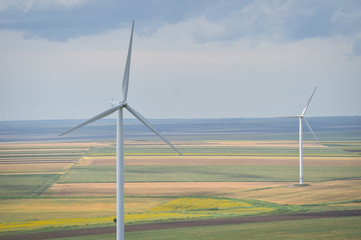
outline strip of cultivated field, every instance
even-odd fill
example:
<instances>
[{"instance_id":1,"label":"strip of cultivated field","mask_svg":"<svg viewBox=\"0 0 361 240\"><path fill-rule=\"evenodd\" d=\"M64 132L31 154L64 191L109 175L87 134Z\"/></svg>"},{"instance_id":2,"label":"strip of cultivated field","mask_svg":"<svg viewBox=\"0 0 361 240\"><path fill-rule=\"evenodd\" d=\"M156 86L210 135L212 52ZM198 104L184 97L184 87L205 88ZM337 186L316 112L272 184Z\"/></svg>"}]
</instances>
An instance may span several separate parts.
<instances>
[{"instance_id":1,"label":"strip of cultivated field","mask_svg":"<svg viewBox=\"0 0 361 240\"><path fill-rule=\"evenodd\" d=\"M284 204L293 204L297 205L312 204L318 204L327 202L331 202L357 200L361 200L361 180L341 180L337 181L333 181L317 183L313 183L305 187L295 187L293 186L258 190L227 194L223 195L229 197L245 198L256 199L273 202ZM359 205L359 201L357 201L352 205Z\"/></svg>"},{"instance_id":2,"label":"strip of cultivated field","mask_svg":"<svg viewBox=\"0 0 361 240\"><path fill-rule=\"evenodd\" d=\"M328 203L355 200L360 199L361 185L361 180L340 180L336 181L313 183L304 187L298 187L294 183L274 182L171 182L149 183L125 183L125 192L126 196L224 196L233 198L250 199L256 199L283 204L292 204L296 205ZM44 194L48 196L115 196L115 183L99 183L95 184L89 183L79 183L75 184L56 184ZM358 205L358 202L354 202L353 205Z\"/></svg>"},{"instance_id":3,"label":"strip of cultivated field","mask_svg":"<svg viewBox=\"0 0 361 240\"><path fill-rule=\"evenodd\" d=\"M295 157L269 156L265 157L261 156L128 156L125 160L125 165L241 165L248 166L246 165L261 166L299 166L299 157ZM312 166L361 166L361 157L308 157L304 159L305 165ZM82 158L76 166L115 166L115 157L109 156L103 156L99 157L95 156L87 156Z\"/></svg>"},{"instance_id":4,"label":"strip of cultivated field","mask_svg":"<svg viewBox=\"0 0 361 240\"><path fill-rule=\"evenodd\" d=\"M156 183L125 183L125 195L128 196L221 196L226 193L230 194L236 192L254 189L284 186L285 182L211 182L213 183L205 182L160 182ZM115 196L116 188L116 183L70 183L68 184L55 184L42 195L47 196L56 196L60 197L73 196Z\"/></svg>"},{"instance_id":5,"label":"strip of cultivated field","mask_svg":"<svg viewBox=\"0 0 361 240\"><path fill-rule=\"evenodd\" d=\"M263 166L223 165L131 165L125 166L125 181L128 182L223 182L292 182L298 181L298 166ZM115 182L115 166L77 166L72 168L59 183L84 183L91 182L98 183ZM305 163L304 172L304 180L310 182L327 181L341 179L351 179L360 178L361 166L342 166L335 167L329 166L325 167L321 166L307 166Z\"/></svg>"}]
</instances>

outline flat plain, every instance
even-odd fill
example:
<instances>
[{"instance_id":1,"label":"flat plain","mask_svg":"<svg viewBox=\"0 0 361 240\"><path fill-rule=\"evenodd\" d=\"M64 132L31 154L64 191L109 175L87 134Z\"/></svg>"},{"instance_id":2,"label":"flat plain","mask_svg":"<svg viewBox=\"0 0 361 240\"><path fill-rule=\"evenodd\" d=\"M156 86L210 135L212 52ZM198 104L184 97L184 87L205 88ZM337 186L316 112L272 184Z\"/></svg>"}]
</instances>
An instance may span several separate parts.
<instances>
[{"instance_id":1,"label":"flat plain","mask_svg":"<svg viewBox=\"0 0 361 240\"><path fill-rule=\"evenodd\" d=\"M126 223L130 224L198 219L220 218L237 216L273 214L312 211L323 211L361 208L361 139L356 137L352 132L336 132L335 142L330 140L331 132L319 133L325 140L318 143L306 137L304 146L305 186L298 186L298 141L286 133L272 132L259 135L258 139L244 140L244 134L236 132L231 134L224 130L215 135L211 134L207 138L198 132L191 135L191 140L185 140L185 135L174 135L172 141L182 152L184 156L179 156L157 139L142 135L141 139L127 140L125 146L125 195ZM26 139L22 141L7 140L0 142L0 235L17 234L25 232L44 231L102 226L114 226L115 208L115 145L113 140L105 139L96 142L96 136L86 138L82 136L77 139L70 139L64 142L39 140L33 141ZM197 232L198 237L189 239L219 239L223 233L231 239L233 235L244 234L252 239L262 239L262 235L277 228L286 227L289 235L306 236L310 233L296 231L302 224L312 224L311 219L287 224L269 223L263 226L265 233L247 232L246 227L252 230L254 226L220 226L211 230L206 227L186 230L185 234ZM163 230L150 232L127 233L127 239L169 239L171 233L177 240L177 230ZM358 233L346 220L331 220L349 226L350 235ZM332 236L345 236L349 236L340 230ZM360 218L354 218L353 222L360 224ZM354 128L359 131L360 126L356 124ZM109 235L110 240L115 235ZM228 135L230 139L224 139Z\"/></svg>"}]
</instances>

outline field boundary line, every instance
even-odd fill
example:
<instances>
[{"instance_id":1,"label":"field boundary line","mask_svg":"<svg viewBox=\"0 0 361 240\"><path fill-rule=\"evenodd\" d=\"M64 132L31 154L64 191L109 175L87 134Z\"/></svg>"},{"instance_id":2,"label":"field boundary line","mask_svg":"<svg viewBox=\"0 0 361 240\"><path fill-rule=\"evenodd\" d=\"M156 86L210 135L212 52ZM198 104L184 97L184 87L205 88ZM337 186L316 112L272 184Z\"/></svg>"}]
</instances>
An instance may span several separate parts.
<instances>
[{"instance_id":1,"label":"field boundary line","mask_svg":"<svg viewBox=\"0 0 361 240\"><path fill-rule=\"evenodd\" d=\"M68 169L63 172L65 173L61 175L57 180L50 184L42 191L37 195L40 196L46 192L48 190L55 184L59 183L59 181L65 177L74 166L76 166L83 157L86 156L89 151L95 147L93 146L91 146L81 155L80 156Z\"/></svg>"},{"instance_id":2,"label":"field boundary line","mask_svg":"<svg viewBox=\"0 0 361 240\"><path fill-rule=\"evenodd\" d=\"M53 186L53 184L57 184L60 180L64 178L74 166L76 166L83 157L87 156L87 154L90 150L94 148L94 146L92 146L88 148L80 157L81 158L76 159L78 160L74 162L72 166L68 169L65 172L59 179L52 184ZM50 185L49 189L51 187Z\"/></svg>"}]
</instances>

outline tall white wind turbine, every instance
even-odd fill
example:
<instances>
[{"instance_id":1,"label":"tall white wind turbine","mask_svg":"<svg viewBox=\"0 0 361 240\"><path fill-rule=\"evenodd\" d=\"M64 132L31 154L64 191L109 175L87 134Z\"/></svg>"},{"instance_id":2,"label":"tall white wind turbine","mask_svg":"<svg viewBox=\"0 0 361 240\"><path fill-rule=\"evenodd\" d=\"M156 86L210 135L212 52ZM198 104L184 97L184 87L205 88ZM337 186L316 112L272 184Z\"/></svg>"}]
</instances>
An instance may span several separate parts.
<instances>
[{"instance_id":1,"label":"tall white wind turbine","mask_svg":"<svg viewBox=\"0 0 361 240\"><path fill-rule=\"evenodd\" d=\"M117 125L116 156L116 171L117 193L116 192L117 200L117 240L124 240L124 149L123 126L123 108L125 108L132 114L137 118L147 127L162 139L175 150L178 154L183 155L163 136L139 113L127 103L127 98L129 79L130 67L132 44L134 25L134 21L133 19L129 46L125 70L124 73L122 89L123 93L123 101L119 101L107 110L82 123L67 131L59 135L61 136L81 127L95 121L105 117L117 111L118 111Z\"/></svg>"},{"instance_id":2,"label":"tall white wind turbine","mask_svg":"<svg viewBox=\"0 0 361 240\"><path fill-rule=\"evenodd\" d=\"M303 185L303 125L302 127L303 123L302 120L304 120L307 126L313 135L317 142L319 142L314 132L311 127L307 121L304 116L309 106L313 96L317 88L317 85L314 90L305 107L300 115L291 116L281 117L284 118L298 118L299 120L299 163L300 185Z\"/></svg>"}]
</instances>

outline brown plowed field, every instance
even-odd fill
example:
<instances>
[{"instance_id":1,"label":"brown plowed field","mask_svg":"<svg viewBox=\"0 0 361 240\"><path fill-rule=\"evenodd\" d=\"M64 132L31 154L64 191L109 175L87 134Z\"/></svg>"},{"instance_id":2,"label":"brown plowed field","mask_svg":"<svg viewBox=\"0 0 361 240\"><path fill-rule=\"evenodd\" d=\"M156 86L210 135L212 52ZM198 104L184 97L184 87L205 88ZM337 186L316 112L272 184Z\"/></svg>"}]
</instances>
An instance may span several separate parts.
<instances>
[{"instance_id":1,"label":"brown plowed field","mask_svg":"<svg viewBox=\"0 0 361 240\"><path fill-rule=\"evenodd\" d=\"M47 163L27 164L1 164L0 174L1 173L9 172L12 173L16 173L16 172L25 174L28 172L35 172L35 171L40 173L55 172L61 172L69 168L74 164L73 162L69 163L65 162L66 163L63 162L59 163Z\"/></svg>"},{"instance_id":2,"label":"brown plowed field","mask_svg":"<svg viewBox=\"0 0 361 240\"><path fill-rule=\"evenodd\" d=\"M75 196L79 197L88 196L115 196L116 192L116 183L70 183L66 184L53 184L47 191L42 194L45 196L62 196L60 197L69 196Z\"/></svg>"}]
</instances>

